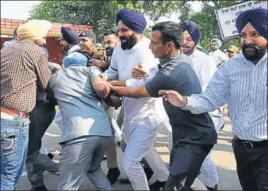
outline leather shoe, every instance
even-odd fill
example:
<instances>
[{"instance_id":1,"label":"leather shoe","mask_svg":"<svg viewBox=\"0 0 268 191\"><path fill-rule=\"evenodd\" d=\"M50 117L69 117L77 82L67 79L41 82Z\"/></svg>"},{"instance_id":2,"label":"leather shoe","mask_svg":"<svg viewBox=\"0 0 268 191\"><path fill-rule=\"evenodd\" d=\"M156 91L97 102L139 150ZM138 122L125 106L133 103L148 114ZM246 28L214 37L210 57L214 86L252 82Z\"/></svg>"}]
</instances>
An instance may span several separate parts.
<instances>
[{"instance_id":1,"label":"leather shoe","mask_svg":"<svg viewBox=\"0 0 268 191\"><path fill-rule=\"evenodd\" d=\"M115 183L120 175L120 169L119 171L118 167L111 169L109 169L107 176L107 177L111 184L112 185Z\"/></svg>"}]
</instances>

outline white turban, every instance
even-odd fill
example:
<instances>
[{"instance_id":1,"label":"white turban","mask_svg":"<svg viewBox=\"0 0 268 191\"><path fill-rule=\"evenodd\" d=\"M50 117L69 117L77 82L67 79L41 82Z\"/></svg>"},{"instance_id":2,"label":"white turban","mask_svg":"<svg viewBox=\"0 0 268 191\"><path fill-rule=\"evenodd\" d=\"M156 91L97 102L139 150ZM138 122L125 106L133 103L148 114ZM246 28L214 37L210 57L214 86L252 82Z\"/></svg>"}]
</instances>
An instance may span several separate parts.
<instances>
[{"instance_id":1,"label":"white turban","mask_svg":"<svg viewBox=\"0 0 268 191\"><path fill-rule=\"evenodd\" d=\"M211 44L215 44L217 48L219 48L223 45L222 44L221 40L220 40L216 38L215 38L211 40Z\"/></svg>"}]
</instances>

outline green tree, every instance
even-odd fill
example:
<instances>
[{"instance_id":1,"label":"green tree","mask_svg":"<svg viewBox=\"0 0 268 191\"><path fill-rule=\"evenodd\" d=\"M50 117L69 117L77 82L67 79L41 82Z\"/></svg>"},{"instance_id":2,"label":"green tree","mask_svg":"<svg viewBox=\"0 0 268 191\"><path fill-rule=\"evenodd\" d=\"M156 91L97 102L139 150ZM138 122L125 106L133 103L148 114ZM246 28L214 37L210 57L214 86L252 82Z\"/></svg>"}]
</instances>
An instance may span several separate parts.
<instances>
[{"instance_id":1,"label":"green tree","mask_svg":"<svg viewBox=\"0 0 268 191\"><path fill-rule=\"evenodd\" d=\"M81 1L77 1L73 0L71 1L43 1L38 5L33 8L30 13L30 19L44 19L49 20L52 22L68 23L85 25L89 25L93 26L93 31L97 34L98 40L102 39L101 34L107 29L115 27L115 17L116 13L119 9L126 8L132 9L140 13L148 15L151 19L155 21L161 16L175 12L183 8L183 4L187 1L169 1L161 0L157 1L153 0L140 1L134 0L115 0L107 1L101 0ZM147 30L147 35L149 35Z\"/></svg>"},{"instance_id":2,"label":"green tree","mask_svg":"<svg viewBox=\"0 0 268 191\"><path fill-rule=\"evenodd\" d=\"M202 38L200 44L203 48L210 49L210 42L212 38L217 38L221 39L221 36L219 26L216 17L215 13L215 9L219 9L225 7L231 6L240 2L242 1L233 0L223 1L216 0L212 0L214 1L203 1L201 2L202 6L202 10L199 12L191 14L188 18L195 22L198 26L200 29L202 34ZM222 49L227 48L230 44L235 45L239 47L239 38L233 38L235 39L231 39L224 41L223 40L223 44Z\"/></svg>"}]
</instances>

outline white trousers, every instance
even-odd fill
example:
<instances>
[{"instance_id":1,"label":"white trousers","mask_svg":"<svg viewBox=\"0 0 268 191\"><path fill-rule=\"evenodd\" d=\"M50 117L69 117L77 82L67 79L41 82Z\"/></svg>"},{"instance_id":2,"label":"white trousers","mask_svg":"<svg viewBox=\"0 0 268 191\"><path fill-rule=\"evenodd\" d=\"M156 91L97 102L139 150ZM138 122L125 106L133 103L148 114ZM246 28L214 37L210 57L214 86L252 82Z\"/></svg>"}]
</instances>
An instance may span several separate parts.
<instances>
[{"instance_id":1,"label":"white trousers","mask_svg":"<svg viewBox=\"0 0 268 191\"><path fill-rule=\"evenodd\" d=\"M167 168L163 161L155 149L154 144L155 140L160 128L156 126L154 122L150 117L143 119L138 123L133 124L125 126L123 134L123 138L127 144L126 148L123 154L121 162L121 167L125 172L128 178L131 183L134 190L149 190L148 182L144 171L140 163L140 162L144 156L145 158L155 174L159 176L158 179L165 181L167 178L169 173Z\"/></svg>"},{"instance_id":2,"label":"white trousers","mask_svg":"<svg viewBox=\"0 0 268 191\"><path fill-rule=\"evenodd\" d=\"M205 159L201 167L201 171L203 174L205 178L205 182L206 186L211 187L213 187L219 183L219 175L216 167L211 158L211 152L213 151L210 151L210 152ZM209 113L214 124L216 131L218 132L225 122L223 117L221 115L217 109L216 111Z\"/></svg>"},{"instance_id":3,"label":"white trousers","mask_svg":"<svg viewBox=\"0 0 268 191\"><path fill-rule=\"evenodd\" d=\"M40 153L43 154L47 155L49 153L47 149L43 144L43 142L40 149Z\"/></svg>"}]
</instances>

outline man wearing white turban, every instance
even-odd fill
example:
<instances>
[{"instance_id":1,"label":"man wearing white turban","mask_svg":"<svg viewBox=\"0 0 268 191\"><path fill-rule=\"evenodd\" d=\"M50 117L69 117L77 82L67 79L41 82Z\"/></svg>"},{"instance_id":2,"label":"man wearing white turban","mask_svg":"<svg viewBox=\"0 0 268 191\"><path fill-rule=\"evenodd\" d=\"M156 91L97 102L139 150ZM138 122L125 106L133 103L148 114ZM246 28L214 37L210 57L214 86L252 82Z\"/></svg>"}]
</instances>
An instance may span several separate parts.
<instances>
[{"instance_id":1,"label":"man wearing white turban","mask_svg":"<svg viewBox=\"0 0 268 191\"><path fill-rule=\"evenodd\" d=\"M228 60L228 58L226 54L220 50L220 48L222 45L222 43L219 39L215 38L211 40L211 49L212 51L208 54L213 58L214 58L217 68L218 67L224 62L227 60Z\"/></svg>"}]
</instances>

